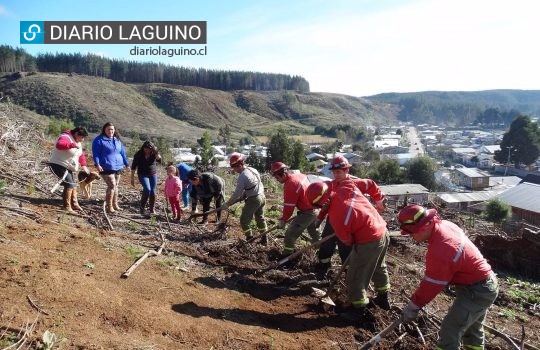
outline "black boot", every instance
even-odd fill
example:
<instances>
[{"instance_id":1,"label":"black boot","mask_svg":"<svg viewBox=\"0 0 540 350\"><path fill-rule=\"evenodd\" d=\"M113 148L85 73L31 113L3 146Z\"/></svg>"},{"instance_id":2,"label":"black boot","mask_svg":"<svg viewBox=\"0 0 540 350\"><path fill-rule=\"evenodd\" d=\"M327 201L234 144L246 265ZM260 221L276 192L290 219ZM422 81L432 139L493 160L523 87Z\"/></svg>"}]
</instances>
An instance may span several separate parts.
<instances>
[{"instance_id":1,"label":"black boot","mask_svg":"<svg viewBox=\"0 0 540 350\"><path fill-rule=\"evenodd\" d=\"M378 293L376 297L373 299L372 300L373 303L379 307L384 310L390 310L390 304L388 294L388 292L381 292L383 293Z\"/></svg>"},{"instance_id":2,"label":"black boot","mask_svg":"<svg viewBox=\"0 0 540 350\"><path fill-rule=\"evenodd\" d=\"M155 210L155 206L156 196L155 194L150 194L149 197L149 206L150 214L156 214Z\"/></svg>"},{"instance_id":3,"label":"black boot","mask_svg":"<svg viewBox=\"0 0 540 350\"><path fill-rule=\"evenodd\" d=\"M141 196L140 207L140 211L139 209L140 215L144 215L146 206L149 196L149 195L147 192L143 191Z\"/></svg>"},{"instance_id":4,"label":"black boot","mask_svg":"<svg viewBox=\"0 0 540 350\"><path fill-rule=\"evenodd\" d=\"M326 277L329 267L330 269L331 264L330 262L326 263L324 263L320 262L316 264L314 271L318 280L322 280L326 279Z\"/></svg>"},{"instance_id":5,"label":"black boot","mask_svg":"<svg viewBox=\"0 0 540 350\"><path fill-rule=\"evenodd\" d=\"M351 322L356 323L361 321L365 319L369 312L366 307L357 308L351 307L350 307L340 312L339 311L339 316L344 319Z\"/></svg>"},{"instance_id":6,"label":"black boot","mask_svg":"<svg viewBox=\"0 0 540 350\"><path fill-rule=\"evenodd\" d=\"M376 328L375 325L376 320L372 313L369 311L367 307L363 307L359 308L350 308L347 310L340 313L339 314L340 317L347 321L354 326L360 328L367 329L365 330L375 331Z\"/></svg>"}]
</instances>

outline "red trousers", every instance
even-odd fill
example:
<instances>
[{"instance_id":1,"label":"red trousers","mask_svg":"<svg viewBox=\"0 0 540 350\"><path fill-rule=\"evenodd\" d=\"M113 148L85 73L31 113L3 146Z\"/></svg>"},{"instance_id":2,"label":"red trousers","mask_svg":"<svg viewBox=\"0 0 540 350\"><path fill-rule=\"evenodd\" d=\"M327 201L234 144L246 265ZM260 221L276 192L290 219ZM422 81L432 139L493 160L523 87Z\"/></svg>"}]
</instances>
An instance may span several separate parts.
<instances>
[{"instance_id":1,"label":"red trousers","mask_svg":"<svg viewBox=\"0 0 540 350\"><path fill-rule=\"evenodd\" d=\"M172 216L173 219L180 219L181 216L183 212L182 211L180 207L180 205L179 196L174 196L172 197L168 197L169 202L171 206Z\"/></svg>"}]
</instances>

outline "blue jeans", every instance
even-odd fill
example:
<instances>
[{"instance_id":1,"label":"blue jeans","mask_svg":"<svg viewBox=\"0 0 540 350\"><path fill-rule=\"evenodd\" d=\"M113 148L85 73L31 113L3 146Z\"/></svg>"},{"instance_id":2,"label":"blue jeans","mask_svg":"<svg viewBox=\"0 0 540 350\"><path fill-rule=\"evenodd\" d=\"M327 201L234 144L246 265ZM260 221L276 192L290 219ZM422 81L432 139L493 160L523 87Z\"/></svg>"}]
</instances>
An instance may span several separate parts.
<instances>
[{"instance_id":1,"label":"blue jeans","mask_svg":"<svg viewBox=\"0 0 540 350\"><path fill-rule=\"evenodd\" d=\"M192 186L188 179L186 182L182 181L182 200L185 207L187 207L189 204L189 198Z\"/></svg>"},{"instance_id":2,"label":"blue jeans","mask_svg":"<svg viewBox=\"0 0 540 350\"><path fill-rule=\"evenodd\" d=\"M139 180L143 188L143 192L144 192L150 195L155 195L157 190L157 175L153 175L149 176L139 176Z\"/></svg>"}]
</instances>

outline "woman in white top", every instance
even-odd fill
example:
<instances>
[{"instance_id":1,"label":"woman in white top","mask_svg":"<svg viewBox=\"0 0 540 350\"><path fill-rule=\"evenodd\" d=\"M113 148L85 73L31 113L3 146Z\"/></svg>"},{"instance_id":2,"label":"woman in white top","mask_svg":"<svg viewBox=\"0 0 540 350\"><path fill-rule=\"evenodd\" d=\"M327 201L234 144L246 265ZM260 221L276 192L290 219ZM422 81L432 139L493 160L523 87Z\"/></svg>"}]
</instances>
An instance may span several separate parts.
<instances>
[{"instance_id":1,"label":"woman in white top","mask_svg":"<svg viewBox=\"0 0 540 350\"><path fill-rule=\"evenodd\" d=\"M77 127L71 130L67 130L61 133L57 140L49 161L49 164L53 172L61 179L63 179L62 185L64 186L63 195L63 206L64 210L71 212L82 209L79 205L77 197L77 183L74 173L78 171L80 165L85 173L89 173L87 166L86 158L81 145L88 133L84 127Z\"/></svg>"}]
</instances>

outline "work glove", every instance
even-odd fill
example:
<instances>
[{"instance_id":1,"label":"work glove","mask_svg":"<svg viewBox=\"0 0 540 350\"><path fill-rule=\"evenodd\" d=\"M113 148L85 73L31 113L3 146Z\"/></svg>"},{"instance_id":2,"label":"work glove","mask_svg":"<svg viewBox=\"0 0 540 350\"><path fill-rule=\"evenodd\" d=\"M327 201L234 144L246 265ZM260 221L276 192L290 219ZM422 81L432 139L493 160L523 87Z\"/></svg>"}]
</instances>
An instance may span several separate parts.
<instances>
[{"instance_id":1,"label":"work glove","mask_svg":"<svg viewBox=\"0 0 540 350\"><path fill-rule=\"evenodd\" d=\"M375 201L375 206L378 212L383 212L385 210L385 206L384 199L382 199L378 201Z\"/></svg>"},{"instance_id":2,"label":"work glove","mask_svg":"<svg viewBox=\"0 0 540 350\"><path fill-rule=\"evenodd\" d=\"M414 302L410 301L407 305L403 310L402 315L403 323L408 323L414 321L418 316L420 309Z\"/></svg>"},{"instance_id":3,"label":"work glove","mask_svg":"<svg viewBox=\"0 0 540 350\"><path fill-rule=\"evenodd\" d=\"M286 225L286 221L282 220L278 220L280 221L276 224L277 229L283 229Z\"/></svg>"}]
</instances>

